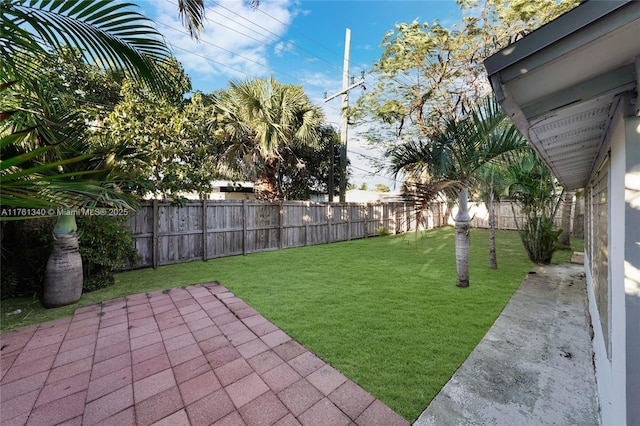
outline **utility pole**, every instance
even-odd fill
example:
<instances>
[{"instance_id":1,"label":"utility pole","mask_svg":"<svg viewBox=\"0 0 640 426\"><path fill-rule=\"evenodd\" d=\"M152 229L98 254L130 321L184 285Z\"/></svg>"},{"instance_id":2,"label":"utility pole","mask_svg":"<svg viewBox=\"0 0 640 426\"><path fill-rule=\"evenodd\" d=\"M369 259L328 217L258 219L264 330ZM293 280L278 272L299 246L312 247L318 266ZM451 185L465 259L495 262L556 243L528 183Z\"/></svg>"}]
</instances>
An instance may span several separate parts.
<instances>
[{"instance_id":1,"label":"utility pole","mask_svg":"<svg viewBox=\"0 0 640 426\"><path fill-rule=\"evenodd\" d=\"M340 160L340 173L339 192L340 204L346 201L346 177L348 122L348 109L349 105L348 94L350 90L364 84L364 74L360 82L354 83L349 86L349 73L350 47L351 31L348 27L346 30L345 43L342 90L339 92L325 99L325 103L341 95L342 95L342 108L341 112L342 116L341 135ZM329 194L330 200L332 201L333 194Z\"/></svg>"}]
</instances>

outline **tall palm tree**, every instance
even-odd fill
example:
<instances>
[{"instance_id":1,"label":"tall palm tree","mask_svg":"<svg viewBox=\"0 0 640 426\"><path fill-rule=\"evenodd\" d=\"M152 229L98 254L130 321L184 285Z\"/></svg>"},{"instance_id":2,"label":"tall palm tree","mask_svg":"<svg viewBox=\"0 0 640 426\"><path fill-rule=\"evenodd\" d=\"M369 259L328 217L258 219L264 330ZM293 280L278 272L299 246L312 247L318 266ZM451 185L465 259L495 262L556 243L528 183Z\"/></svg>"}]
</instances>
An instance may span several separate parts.
<instances>
[{"instance_id":1,"label":"tall palm tree","mask_svg":"<svg viewBox=\"0 0 640 426\"><path fill-rule=\"evenodd\" d=\"M222 118L217 117L218 122L222 122L224 131L230 143L230 148L227 153L227 159L240 167L244 167L246 171L255 173L256 181L255 191L260 199L272 200L283 196L279 181L279 171L284 153L291 153L293 147L303 145L312 146L317 144L321 136L320 128L324 119L321 109L311 103L301 86L278 83L273 77L265 80L259 79L240 82L232 82L227 92L222 93L216 101L217 109Z\"/></svg>"},{"instance_id":2,"label":"tall palm tree","mask_svg":"<svg viewBox=\"0 0 640 426\"><path fill-rule=\"evenodd\" d=\"M461 120L453 119L447 120L441 132L424 141L411 141L392 148L388 151L391 162L391 171L397 174L404 172L413 178L423 182L429 190L425 195L433 197L441 190L450 197L457 198L459 210L455 218L456 244L457 287L469 287L469 274L468 269L470 217L467 206L469 189L472 177L485 164L505 153L523 147L526 142L515 127L507 119L499 104L492 95L477 104L470 114Z\"/></svg>"},{"instance_id":3,"label":"tall palm tree","mask_svg":"<svg viewBox=\"0 0 640 426\"><path fill-rule=\"evenodd\" d=\"M495 240L496 223L495 202L499 200L505 188L505 173L506 161L493 161L484 165L477 171L473 185L478 191L481 198L487 207L488 212L489 232L489 267L492 269L497 269L497 258Z\"/></svg>"}]
</instances>

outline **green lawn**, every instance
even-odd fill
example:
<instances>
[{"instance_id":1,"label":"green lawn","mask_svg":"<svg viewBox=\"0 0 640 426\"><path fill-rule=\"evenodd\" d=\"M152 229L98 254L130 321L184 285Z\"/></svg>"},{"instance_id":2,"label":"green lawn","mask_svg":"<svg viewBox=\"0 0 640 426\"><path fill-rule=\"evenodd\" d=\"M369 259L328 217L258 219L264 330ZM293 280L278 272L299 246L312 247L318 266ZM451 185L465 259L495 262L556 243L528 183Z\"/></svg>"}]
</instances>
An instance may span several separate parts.
<instances>
[{"instance_id":1,"label":"green lawn","mask_svg":"<svg viewBox=\"0 0 640 426\"><path fill-rule=\"evenodd\" d=\"M46 311L35 301L15 299L2 302L3 330L69 315L80 306L120 296L216 280L220 282L292 336L410 421L419 415L482 338L532 266L516 232L499 231L497 236L498 270L488 269L488 231L473 229L471 235L470 288L456 288L453 228L440 228L417 236L413 234L376 238L239 256L126 272L117 275L117 283L112 287L84 295L80 304ZM554 262L569 261L570 252L557 252ZM582 240L576 240L574 249L581 250ZM19 308L23 313L5 316Z\"/></svg>"}]
</instances>

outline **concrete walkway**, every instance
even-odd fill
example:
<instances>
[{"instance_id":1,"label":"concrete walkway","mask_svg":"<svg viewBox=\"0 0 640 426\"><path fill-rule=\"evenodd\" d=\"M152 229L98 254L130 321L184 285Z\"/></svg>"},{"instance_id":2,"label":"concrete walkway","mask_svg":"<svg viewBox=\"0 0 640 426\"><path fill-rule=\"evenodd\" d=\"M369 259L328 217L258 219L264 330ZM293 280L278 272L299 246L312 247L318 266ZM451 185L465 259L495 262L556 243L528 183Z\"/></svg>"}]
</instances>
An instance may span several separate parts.
<instances>
[{"instance_id":1,"label":"concrete walkway","mask_svg":"<svg viewBox=\"0 0 640 426\"><path fill-rule=\"evenodd\" d=\"M356 425L404 426L410 423L298 343L221 285L212 283L126 297L81 308L72 317L0 334L0 422L3 426L20 425L252 425L317 425L321 426Z\"/></svg>"},{"instance_id":2,"label":"concrete walkway","mask_svg":"<svg viewBox=\"0 0 640 426\"><path fill-rule=\"evenodd\" d=\"M590 321L588 315L583 267L578 265L553 265L535 268L519 288L485 337L414 424L414 426L443 425L599 425L599 418L591 344Z\"/></svg>"}]
</instances>

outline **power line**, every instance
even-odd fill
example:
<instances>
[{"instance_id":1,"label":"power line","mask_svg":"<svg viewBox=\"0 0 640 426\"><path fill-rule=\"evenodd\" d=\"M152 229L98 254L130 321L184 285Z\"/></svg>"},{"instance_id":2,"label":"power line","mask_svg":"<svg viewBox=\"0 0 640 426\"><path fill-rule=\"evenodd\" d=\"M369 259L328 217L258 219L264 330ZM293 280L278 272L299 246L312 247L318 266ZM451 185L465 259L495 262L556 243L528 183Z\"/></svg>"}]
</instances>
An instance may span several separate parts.
<instances>
[{"instance_id":1,"label":"power line","mask_svg":"<svg viewBox=\"0 0 640 426\"><path fill-rule=\"evenodd\" d=\"M282 75L303 83L298 77L278 70L268 65L234 52L210 42L206 40L201 40L201 42L224 51L260 66L261 66L273 73ZM190 54L201 58L207 61L229 69L237 73L243 74L250 78L257 78L257 77L244 71L239 70L219 61L217 61L206 56L173 44L169 43L167 44L173 49L177 49ZM174 27L163 22L159 22L160 24L177 32L187 35L189 35L189 33L185 31ZM323 87L308 82L307 84L320 88ZM328 107L331 109L338 111L340 110L336 107Z\"/></svg>"},{"instance_id":2,"label":"power line","mask_svg":"<svg viewBox=\"0 0 640 426\"><path fill-rule=\"evenodd\" d=\"M218 2L213 3L226 10L252 25L262 29L278 38L274 40L270 38L270 41L275 42L279 41L281 35L274 32L228 8ZM331 67L340 70L339 66L324 59L315 53L296 44L296 48L309 54L311 58L317 59L327 64ZM263 10L259 8L257 9L277 22L283 25L287 28L292 28L290 25L285 23L263 11ZM211 8L207 7L205 9L209 10L225 18L229 19L233 22L242 25L237 21L233 20L227 16L226 16ZM259 32L251 28L247 28L259 34ZM313 41L313 39L303 34L302 35ZM320 44L322 48L329 50L329 49ZM334 53L336 52L330 51Z\"/></svg>"},{"instance_id":3,"label":"power line","mask_svg":"<svg viewBox=\"0 0 640 426\"><path fill-rule=\"evenodd\" d=\"M247 22L252 25L248 27L237 20L219 12L213 8L206 6L205 10L213 13L236 24L240 25L245 29L267 39L269 41L273 43L279 42L281 35L274 32L256 22L249 19L241 15L218 2L213 2L219 7ZM214 24L221 26L257 42L263 43L263 41L237 29L224 24L223 22L207 17L206 20ZM335 69L340 69L337 65L324 59L313 52L308 50L296 44L297 49L309 54L311 58L320 60ZM290 29L289 25L267 14L269 16L277 22ZM274 38L257 30L253 27L257 27L276 37ZM325 47L321 45L324 49L329 49ZM178 5L169 1L171 4Z\"/></svg>"},{"instance_id":4,"label":"power line","mask_svg":"<svg viewBox=\"0 0 640 426\"><path fill-rule=\"evenodd\" d=\"M234 68L228 65L221 62L216 61L205 56L183 48L169 43L167 44L173 49L177 49L185 52L199 57L206 60L206 61L211 62L229 69L237 73L243 74L248 77L256 77L245 72Z\"/></svg>"},{"instance_id":5,"label":"power line","mask_svg":"<svg viewBox=\"0 0 640 426\"><path fill-rule=\"evenodd\" d=\"M217 15L238 25L242 25L248 30L265 38L270 42L275 42L279 41L280 35L275 33L256 22L241 15L218 2L213 2L220 8L225 10L251 25L247 27L237 20L230 17L210 7L205 7L205 9ZM200 40L204 43L217 48L263 67L273 73L286 76L304 85L310 85L326 91L327 87L321 86L312 81L304 80L275 68L224 48L206 40ZM273 20L294 31L321 47L323 49L339 57L340 55L316 40L266 12L262 8L254 9L259 11ZM296 43L296 50L306 52L310 58L317 59L326 64L330 67L332 71L341 69L336 64L328 61L315 53L308 50ZM216 24L259 43L263 43L264 41L224 24L218 20L207 18L209 22ZM213 59L210 60L203 55L190 52L210 62L221 65L237 72L234 68ZM188 35L189 34L165 23L161 23L175 31ZM276 37L276 39L256 30L255 26ZM328 109L338 112L341 112L337 107L327 106ZM285 50L285 54L290 54L298 57L289 50ZM243 71L242 74L249 76L251 75ZM182 51L189 52L187 49L180 48ZM175 5L171 0L168 1Z\"/></svg>"},{"instance_id":6,"label":"power line","mask_svg":"<svg viewBox=\"0 0 640 426\"><path fill-rule=\"evenodd\" d=\"M293 31L294 31L316 44L331 53L335 55L339 58L342 58L342 54L335 51L329 48L307 35L298 30L290 25L283 22L269 14L260 8L257 9L261 13L280 23Z\"/></svg>"}]
</instances>

